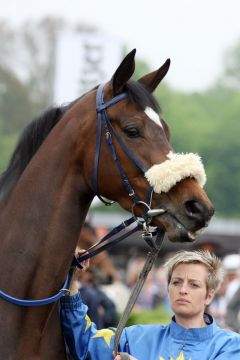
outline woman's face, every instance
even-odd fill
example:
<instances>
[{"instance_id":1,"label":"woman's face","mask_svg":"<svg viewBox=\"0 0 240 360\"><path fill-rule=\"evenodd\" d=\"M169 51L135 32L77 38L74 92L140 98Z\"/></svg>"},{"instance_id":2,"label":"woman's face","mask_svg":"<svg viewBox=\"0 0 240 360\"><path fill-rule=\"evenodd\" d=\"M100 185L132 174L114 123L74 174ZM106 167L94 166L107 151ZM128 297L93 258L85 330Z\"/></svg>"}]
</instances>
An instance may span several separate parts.
<instances>
[{"instance_id":1,"label":"woman's face","mask_svg":"<svg viewBox=\"0 0 240 360\"><path fill-rule=\"evenodd\" d=\"M181 264L177 265L173 271L170 283L168 288L170 303L173 311L176 316L176 320L181 318L184 319L199 320L203 319L203 315L205 308L211 301L214 295L213 290L207 295L207 275L208 277L207 268L202 264L195 263L191 264Z\"/></svg>"}]
</instances>

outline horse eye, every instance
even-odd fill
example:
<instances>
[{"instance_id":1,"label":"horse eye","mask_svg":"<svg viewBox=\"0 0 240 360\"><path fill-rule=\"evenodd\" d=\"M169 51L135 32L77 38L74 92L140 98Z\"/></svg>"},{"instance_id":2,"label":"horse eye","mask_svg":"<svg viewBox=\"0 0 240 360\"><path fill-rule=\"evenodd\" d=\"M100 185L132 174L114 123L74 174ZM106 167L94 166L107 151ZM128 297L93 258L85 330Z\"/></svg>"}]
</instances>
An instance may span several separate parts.
<instances>
[{"instance_id":1,"label":"horse eye","mask_svg":"<svg viewBox=\"0 0 240 360\"><path fill-rule=\"evenodd\" d=\"M139 129L133 126L130 126L126 128L125 127L124 131L128 137L133 138L138 137L140 134Z\"/></svg>"}]
</instances>

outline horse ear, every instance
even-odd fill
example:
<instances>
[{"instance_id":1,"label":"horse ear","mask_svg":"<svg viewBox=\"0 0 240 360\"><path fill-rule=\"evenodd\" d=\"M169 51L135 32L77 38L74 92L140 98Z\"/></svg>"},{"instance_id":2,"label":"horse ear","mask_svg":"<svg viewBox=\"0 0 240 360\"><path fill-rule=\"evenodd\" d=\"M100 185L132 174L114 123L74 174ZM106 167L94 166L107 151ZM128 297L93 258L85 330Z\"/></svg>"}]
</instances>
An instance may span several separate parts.
<instances>
[{"instance_id":1,"label":"horse ear","mask_svg":"<svg viewBox=\"0 0 240 360\"><path fill-rule=\"evenodd\" d=\"M111 80L113 95L119 94L119 93L123 92L123 88L127 81L130 79L134 72L135 68L135 62L134 58L136 53L136 49L133 49L123 60L115 72Z\"/></svg>"},{"instance_id":2,"label":"horse ear","mask_svg":"<svg viewBox=\"0 0 240 360\"><path fill-rule=\"evenodd\" d=\"M153 92L157 87L162 80L164 78L168 71L170 66L170 59L167 59L165 63L157 70L146 75L139 79L138 82L139 82L145 86L150 92Z\"/></svg>"}]
</instances>

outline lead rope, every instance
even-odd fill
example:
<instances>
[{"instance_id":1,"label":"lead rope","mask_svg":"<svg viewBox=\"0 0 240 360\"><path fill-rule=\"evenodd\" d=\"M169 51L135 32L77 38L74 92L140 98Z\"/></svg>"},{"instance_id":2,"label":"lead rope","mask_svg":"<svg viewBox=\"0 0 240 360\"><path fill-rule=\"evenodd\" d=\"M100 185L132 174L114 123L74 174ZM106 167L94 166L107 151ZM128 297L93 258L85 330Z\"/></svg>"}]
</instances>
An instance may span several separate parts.
<instances>
[{"instance_id":1,"label":"lead rope","mask_svg":"<svg viewBox=\"0 0 240 360\"><path fill-rule=\"evenodd\" d=\"M131 292L129 299L122 315L118 324L115 335L114 344L114 350L115 354L121 355L123 360L128 359L127 354L125 353L119 353L118 348L119 343L122 332L126 324L130 314L135 304L140 292L151 269L159 253L163 243L164 237L164 232L158 230L157 236L155 242L152 238L152 234L149 230L149 228L145 223L145 228L142 237L147 243L150 247L150 251L148 252L144 266L140 273L137 281L134 287Z\"/></svg>"}]
</instances>

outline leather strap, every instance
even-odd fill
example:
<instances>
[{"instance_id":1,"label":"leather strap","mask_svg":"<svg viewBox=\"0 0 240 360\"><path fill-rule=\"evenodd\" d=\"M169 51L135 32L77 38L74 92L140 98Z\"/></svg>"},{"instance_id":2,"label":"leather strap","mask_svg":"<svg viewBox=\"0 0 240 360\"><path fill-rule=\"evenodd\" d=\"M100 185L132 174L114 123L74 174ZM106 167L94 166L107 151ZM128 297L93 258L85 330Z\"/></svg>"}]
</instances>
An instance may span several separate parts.
<instances>
[{"instance_id":1,"label":"leather strap","mask_svg":"<svg viewBox=\"0 0 240 360\"><path fill-rule=\"evenodd\" d=\"M121 318L118 324L115 336L114 343L114 352L118 354L118 347L121 335L123 330L126 325L127 321L142 288L149 273L158 255L163 243L165 233L159 230L157 236L155 243L152 239L150 244L149 233L146 232L143 236L143 238L145 234L145 240L151 248L147 255L145 263L140 273L137 281L132 291L127 304L125 308Z\"/></svg>"}]
</instances>

